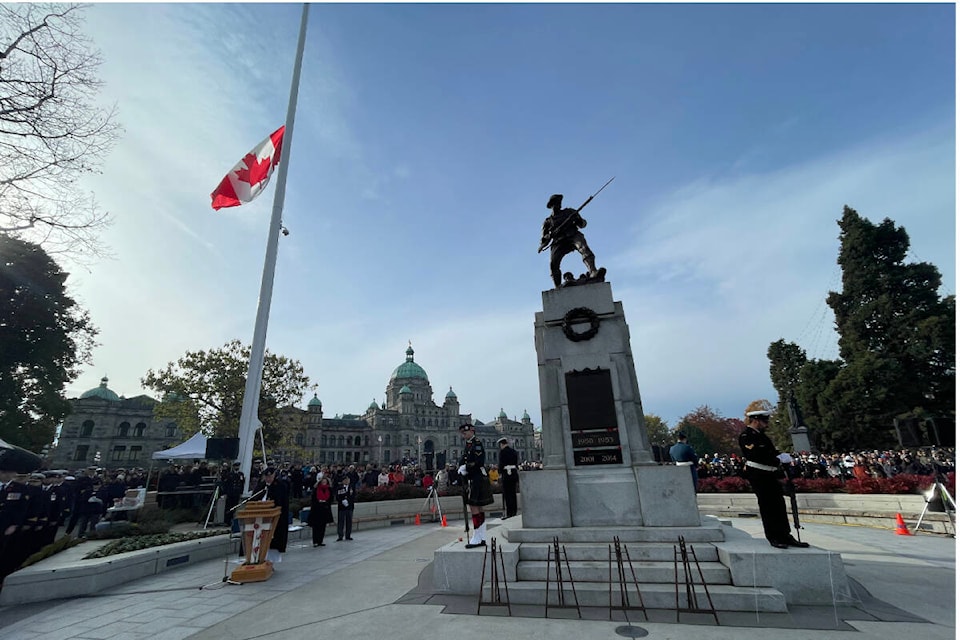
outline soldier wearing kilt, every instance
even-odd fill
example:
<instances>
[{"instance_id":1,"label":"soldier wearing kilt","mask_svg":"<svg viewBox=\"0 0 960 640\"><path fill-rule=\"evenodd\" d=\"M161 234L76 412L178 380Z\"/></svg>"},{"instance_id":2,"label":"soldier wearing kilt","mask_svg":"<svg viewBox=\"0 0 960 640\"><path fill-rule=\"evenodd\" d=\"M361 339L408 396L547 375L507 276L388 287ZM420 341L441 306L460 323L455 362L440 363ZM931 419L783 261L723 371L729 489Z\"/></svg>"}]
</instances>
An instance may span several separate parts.
<instances>
[{"instance_id":1,"label":"soldier wearing kilt","mask_svg":"<svg viewBox=\"0 0 960 640\"><path fill-rule=\"evenodd\" d=\"M465 547L470 548L486 546L485 533L486 535L485 516L482 507L494 502L489 480L485 467L485 451L482 442L476 435L472 424L462 424L459 429L461 436L465 440L464 451L461 457L458 472L463 478L465 502L469 507L471 514L474 532Z\"/></svg>"}]
</instances>

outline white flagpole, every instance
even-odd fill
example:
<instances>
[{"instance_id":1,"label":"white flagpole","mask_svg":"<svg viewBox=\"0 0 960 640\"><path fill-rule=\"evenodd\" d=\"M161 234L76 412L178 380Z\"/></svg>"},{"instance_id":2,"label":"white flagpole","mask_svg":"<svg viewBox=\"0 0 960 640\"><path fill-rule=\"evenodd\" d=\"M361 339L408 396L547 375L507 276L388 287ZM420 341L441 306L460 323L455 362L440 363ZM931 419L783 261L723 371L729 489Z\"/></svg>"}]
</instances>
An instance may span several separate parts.
<instances>
[{"instance_id":1,"label":"white flagpole","mask_svg":"<svg viewBox=\"0 0 960 640\"><path fill-rule=\"evenodd\" d=\"M301 67L306 34L309 4L304 3L283 139L272 213L250 359L242 406L239 429L239 458L244 478L243 495L249 495L253 449L258 420L258 408L265 354L265 343L276 264L287 173L292 143Z\"/></svg>"}]
</instances>

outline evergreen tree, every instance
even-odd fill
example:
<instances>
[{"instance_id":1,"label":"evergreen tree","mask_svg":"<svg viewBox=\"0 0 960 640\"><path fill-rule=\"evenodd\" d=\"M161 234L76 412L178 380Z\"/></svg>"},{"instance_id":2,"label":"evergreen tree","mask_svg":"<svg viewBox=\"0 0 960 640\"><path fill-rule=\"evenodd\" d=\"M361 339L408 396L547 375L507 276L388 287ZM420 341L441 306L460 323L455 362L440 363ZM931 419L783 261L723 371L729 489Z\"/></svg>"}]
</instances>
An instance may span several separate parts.
<instances>
[{"instance_id":1,"label":"evergreen tree","mask_svg":"<svg viewBox=\"0 0 960 640\"><path fill-rule=\"evenodd\" d=\"M788 408L791 397L795 397L802 380L801 371L808 361L804 350L794 343L787 343L782 339L771 344L767 354L770 364L770 372L772 384L778 395L777 409L771 420L768 435L780 450L791 451L793 446L790 430L793 426L790 420Z\"/></svg>"},{"instance_id":2,"label":"evergreen tree","mask_svg":"<svg viewBox=\"0 0 960 640\"><path fill-rule=\"evenodd\" d=\"M894 442L892 427L895 418L908 415L953 414L955 409L952 391L955 379L955 345L945 328L955 326L955 308L953 297L941 299L938 292L942 278L936 267L928 263L905 263L910 241L906 231L887 218L876 226L845 205L839 225L841 230L838 262L843 272L842 292L831 292L826 301L835 313L842 367L819 397L819 409L837 446L858 448L890 445Z\"/></svg>"},{"instance_id":3,"label":"evergreen tree","mask_svg":"<svg viewBox=\"0 0 960 640\"><path fill-rule=\"evenodd\" d=\"M64 386L78 376L80 363L88 362L97 331L87 315L65 291L67 276L41 246L0 233L0 368L0 439L36 451L53 442L55 428L69 412L69 404L63 396Z\"/></svg>"}]
</instances>

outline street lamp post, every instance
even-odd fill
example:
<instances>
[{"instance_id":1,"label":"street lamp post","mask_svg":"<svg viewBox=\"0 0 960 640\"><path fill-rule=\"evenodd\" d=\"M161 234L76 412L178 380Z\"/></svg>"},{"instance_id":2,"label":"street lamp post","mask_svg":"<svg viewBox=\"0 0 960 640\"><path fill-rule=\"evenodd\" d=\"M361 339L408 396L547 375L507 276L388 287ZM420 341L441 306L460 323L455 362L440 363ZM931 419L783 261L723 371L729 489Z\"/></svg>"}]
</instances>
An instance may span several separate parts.
<instances>
[{"instance_id":1,"label":"street lamp post","mask_svg":"<svg viewBox=\"0 0 960 640\"><path fill-rule=\"evenodd\" d=\"M418 434L417 439L418 449L417 466L421 466L421 450L422 438Z\"/></svg>"},{"instance_id":2,"label":"street lamp post","mask_svg":"<svg viewBox=\"0 0 960 640\"><path fill-rule=\"evenodd\" d=\"M378 442L378 464L382 464L382 436L378 434L377 438Z\"/></svg>"}]
</instances>

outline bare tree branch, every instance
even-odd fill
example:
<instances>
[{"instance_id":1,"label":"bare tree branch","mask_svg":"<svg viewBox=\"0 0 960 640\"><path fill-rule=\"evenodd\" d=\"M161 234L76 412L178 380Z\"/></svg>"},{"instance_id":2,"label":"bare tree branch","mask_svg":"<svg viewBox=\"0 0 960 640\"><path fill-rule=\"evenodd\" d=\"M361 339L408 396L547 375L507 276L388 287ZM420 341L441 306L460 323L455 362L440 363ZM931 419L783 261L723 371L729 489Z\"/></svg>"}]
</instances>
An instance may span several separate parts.
<instances>
[{"instance_id":1,"label":"bare tree branch","mask_svg":"<svg viewBox=\"0 0 960 640\"><path fill-rule=\"evenodd\" d=\"M79 263L88 263L107 255L100 233L110 224L110 215L100 210L93 196L80 191L79 182L84 175L97 173L107 153L113 148L122 131L116 120L116 108L99 106L95 100L102 84L97 74L102 59L82 30L84 5L40 4L0 4L0 231L42 244L48 252Z\"/></svg>"}]
</instances>

